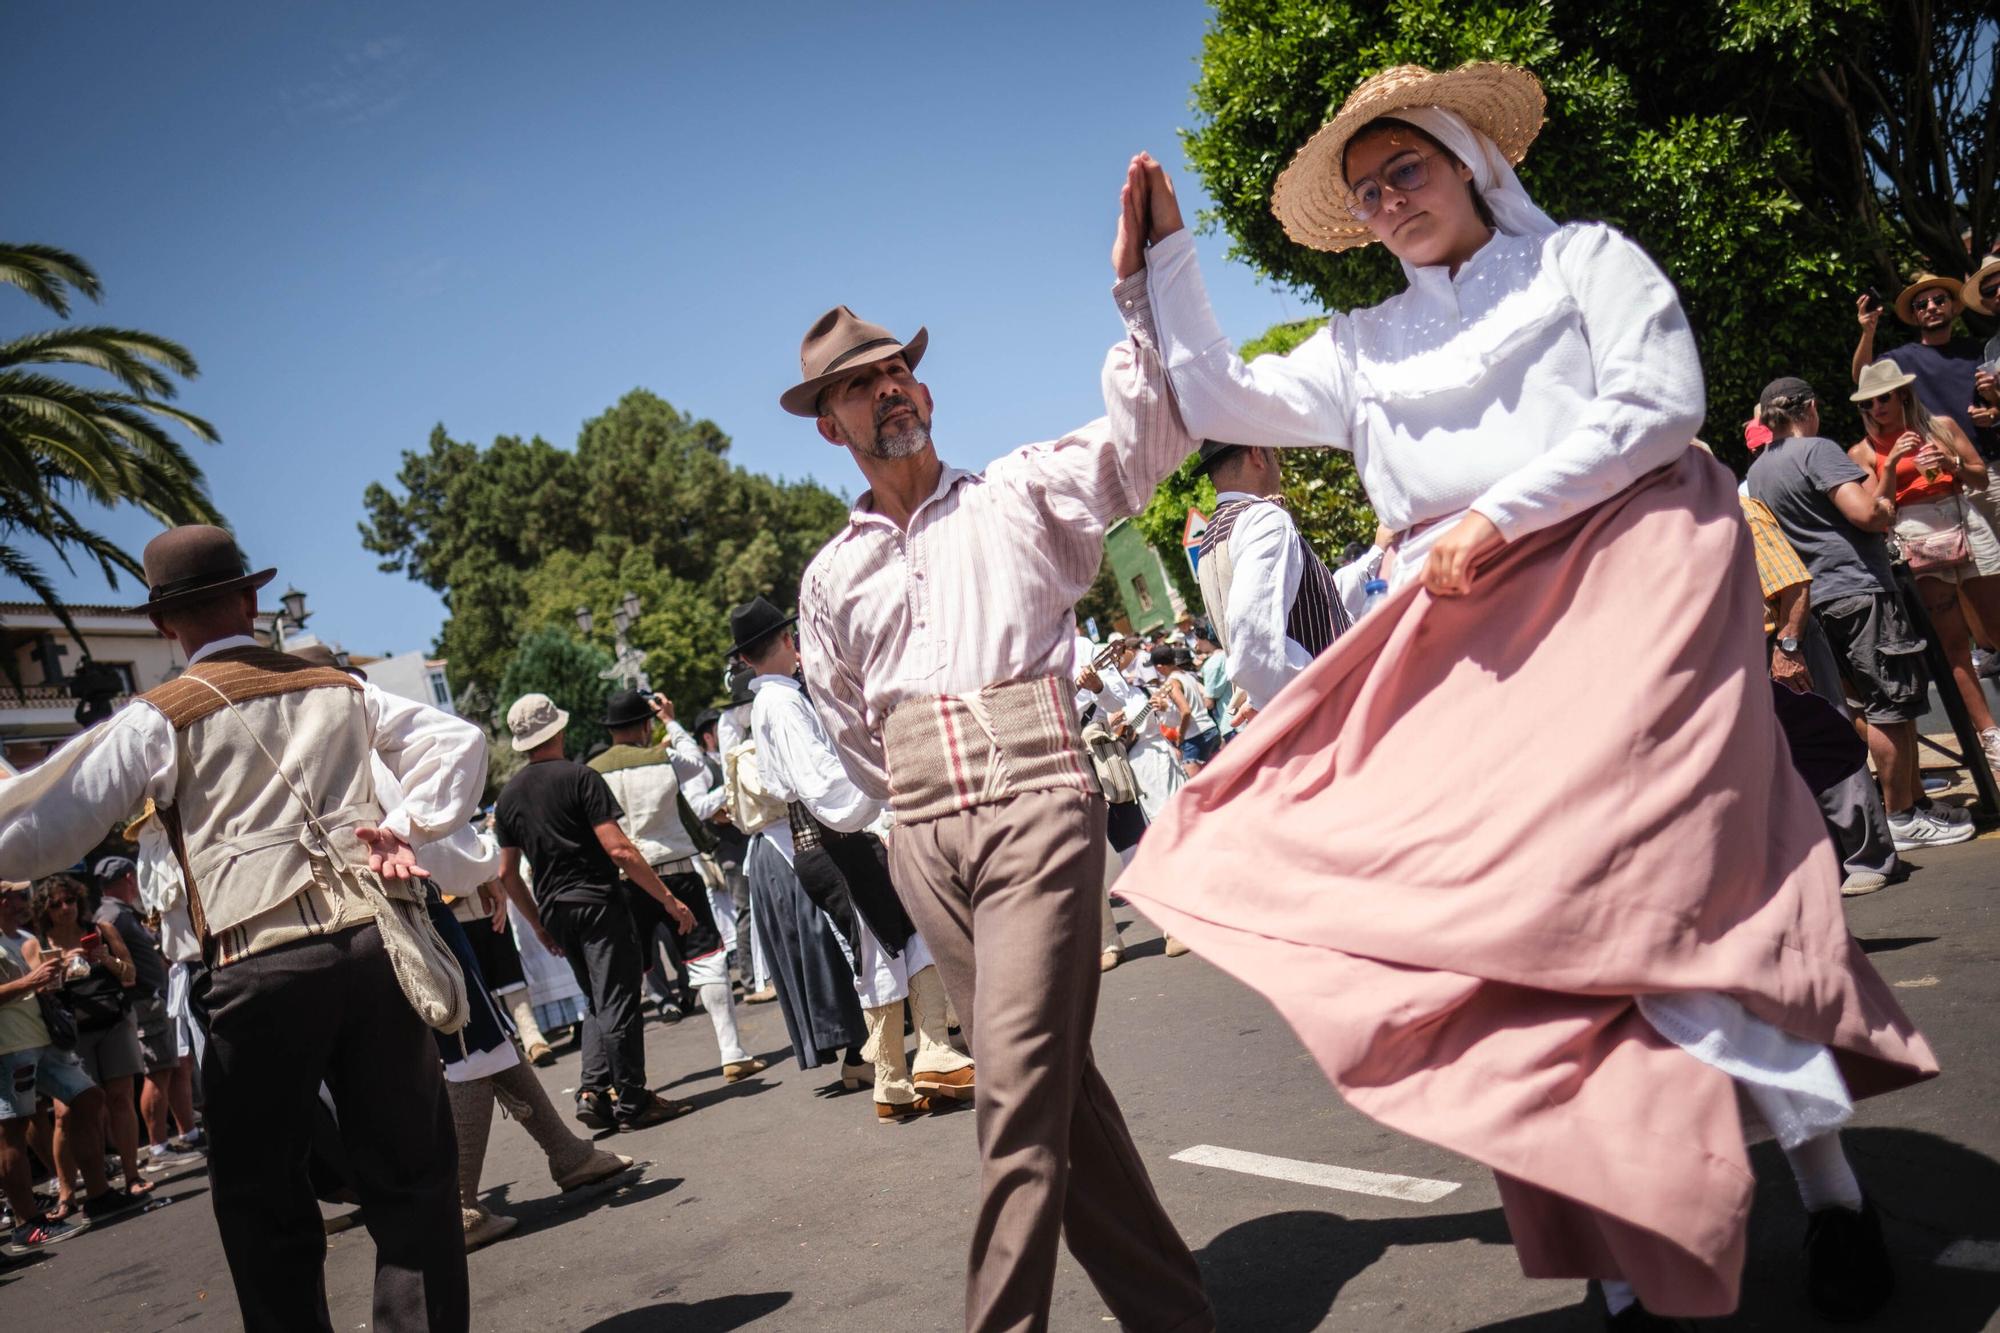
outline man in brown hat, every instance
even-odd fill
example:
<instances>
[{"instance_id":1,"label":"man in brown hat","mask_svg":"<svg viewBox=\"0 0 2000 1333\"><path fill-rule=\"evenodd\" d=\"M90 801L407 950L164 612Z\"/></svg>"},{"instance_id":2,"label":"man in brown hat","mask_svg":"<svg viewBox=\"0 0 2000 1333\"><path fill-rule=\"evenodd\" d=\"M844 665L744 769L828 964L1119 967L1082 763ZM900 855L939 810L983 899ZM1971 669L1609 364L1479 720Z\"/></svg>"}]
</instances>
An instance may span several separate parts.
<instances>
[{"instance_id":1,"label":"man in brown hat","mask_svg":"<svg viewBox=\"0 0 2000 1333\"><path fill-rule=\"evenodd\" d=\"M1983 458L2000 458L2000 427L1996 426L1994 408L1979 392L1978 379L1984 358L1981 344L1976 338L1953 334L1963 306L1964 282L1923 272L1897 296L1893 306L1900 321L1917 329L1917 340L1888 350L1880 355L1916 377L1914 393L1930 414L1949 418L1962 426ZM1882 311L1865 296L1858 302L1859 337L1850 369L1857 384L1863 371L1876 358L1875 339Z\"/></svg>"},{"instance_id":2,"label":"man in brown hat","mask_svg":"<svg viewBox=\"0 0 2000 1333\"><path fill-rule=\"evenodd\" d=\"M305 1167L314 1100L323 1081L333 1094L351 1175L378 1253L373 1322L382 1329L467 1329L470 1319L454 1170L455 1146L435 1048L405 986L449 992L448 977L400 978L384 947L423 892L417 847L462 825L477 805L485 775L485 740L470 723L263 647L255 640L256 593L276 571L251 572L228 532L192 525L159 535L144 550L149 618L188 654L188 670L75 739L26 776L0 785L0 864L33 875L67 866L151 798L170 838L204 956L210 1029L203 1071L214 1209L246 1329L328 1328L323 1275L324 1229ZM403 785L401 803L384 810L369 772L376 754Z\"/></svg>"},{"instance_id":3,"label":"man in brown hat","mask_svg":"<svg viewBox=\"0 0 2000 1333\"><path fill-rule=\"evenodd\" d=\"M892 809L891 875L941 971L980 1070L977 1111L983 1182L968 1271L967 1328L978 1330L1046 1327L1060 1232L1121 1325L1162 1333L1215 1327L1197 1268L1159 1201L1089 1048L1099 983L1098 938L1107 810L1079 735L1073 704L1074 606L1098 571L1105 528L1144 506L1156 484L1195 447L1175 411L1153 330L1142 264L1143 225L1130 183L1113 264L1121 279L1113 293L1131 336L1111 350L1103 374L1107 416L1049 443L1026 445L977 474L943 464L931 442L932 394L914 375L928 341L924 331L905 342L839 306L814 323L801 345L801 382L780 397L785 410L814 419L825 441L847 449L871 486L803 577L799 619L808 690L856 786Z\"/></svg>"}]
</instances>

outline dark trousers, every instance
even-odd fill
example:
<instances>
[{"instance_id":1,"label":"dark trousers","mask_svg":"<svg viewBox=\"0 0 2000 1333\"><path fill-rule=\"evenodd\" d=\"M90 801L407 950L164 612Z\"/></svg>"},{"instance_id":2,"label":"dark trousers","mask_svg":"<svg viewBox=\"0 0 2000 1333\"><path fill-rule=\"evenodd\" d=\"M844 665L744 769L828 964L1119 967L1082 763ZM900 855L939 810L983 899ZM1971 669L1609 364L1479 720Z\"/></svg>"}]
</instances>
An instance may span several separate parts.
<instances>
[{"instance_id":1,"label":"dark trousers","mask_svg":"<svg viewBox=\"0 0 2000 1333\"><path fill-rule=\"evenodd\" d=\"M457 1182L457 1150L435 1045L399 989L373 924L286 945L209 972L204 984L210 1036L203 1070L213 1207L246 1330L330 1330L324 1280L325 1233L308 1170L315 1101L323 1081L335 1098L345 1164L377 1252L372 1325L381 1330L467 1330L469 1297Z\"/></svg>"},{"instance_id":2,"label":"dark trousers","mask_svg":"<svg viewBox=\"0 0 2000 1333\"><path fill-rule=\"evenodd\" d=\"M620 1115L634 1115L647 1101L641 998L643 961L632 917L622 897L614 890L606 902L552 902L541 907L543 922L558 942L587 1001L581 1044L582 1056L579 1091L614 1091L621 1102Z\"/></svg>"},{"instance_id":3,"label":"dark trousers","mask_svg":"<svg viewBox=\"0 0 2000 1333\"><path fill-rule=\"evenodd\" d=\"M623 889L639 943L644 984L650 993L662 1003L675 1003L684 1008L692 1008L693 994L687 985L685 960L679 936L663 905L631 881L623 881ZM671 982L658 962L662 949L674 974ZM680 889L669 883L668 890L686 902L686 897Z\"/></svg>"}]
</instances>

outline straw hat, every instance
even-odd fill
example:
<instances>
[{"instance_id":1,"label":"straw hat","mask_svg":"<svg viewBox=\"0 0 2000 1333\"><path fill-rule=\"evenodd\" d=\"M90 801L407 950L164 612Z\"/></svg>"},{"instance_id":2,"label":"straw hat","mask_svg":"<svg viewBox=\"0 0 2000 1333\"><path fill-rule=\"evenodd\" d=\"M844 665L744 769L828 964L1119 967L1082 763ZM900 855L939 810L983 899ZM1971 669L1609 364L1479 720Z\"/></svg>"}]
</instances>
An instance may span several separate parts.
<instances>
[{"instance_id":1,"label":"straw hat","mask_svg":"<svg viewBox=\"0 0 2000 1333\"><path fill-rule=\"evenodd\" d=\"M1985 315L2000 315L2000 302L1988 302L1981 297L1979 289L1981 283L1996 272L2000 272L2000 255L1988 255L1976 271L1965 280L1961 289L1961 300L1966 307Z\"/></svg>"},{"instance_id":2,"label":"straw hat","mask_svg":"<svg viewBox=\"0 0 2000 1333\"><path fill-rule=\"evenodd\" d=\"M1960 297L1961 285L1960 281L1925 272L1919 274L1897 297L1894 304L1895 313L1905 324L1916 324L1912 303L1920 293L1931 290L1943 290L1956 300Z\"/></svg>"},{"instance_id":3,"label":"straw hat","mask_svg":"<svg viewBox=\"0 0 2000 1333\"><path fill-rule=\"evenodd\" d=\"M1916 377L1890 359L1873 361L1864 368L1857 382L1857 388L1850 396L1850 402L1863 403L1915 382Z\"/></svg>"},{"instance_id":4,"label":"straw hat","mask_svg":"<svg viewBox=\"0 0 2000 1333\"><path fill-rule=\"evenodd\" d=\"M1509 164L1518 164L1545 121L1546 95L1538 79L1524 68L1496 62L1475 62L1441 73L1414 64L1394 67L1368 78L1347 99L1338 114L1311 137L1280 175L1273 190L1272 211L1292 240L1313 248L1337 252L1367 244L1374 239L1366 224L1355 219L1343 169L1345 148L1354 134L1374 119L1408 108L1437 107L1451 110L1494 141Z\"/></svg>"}]
</instances>

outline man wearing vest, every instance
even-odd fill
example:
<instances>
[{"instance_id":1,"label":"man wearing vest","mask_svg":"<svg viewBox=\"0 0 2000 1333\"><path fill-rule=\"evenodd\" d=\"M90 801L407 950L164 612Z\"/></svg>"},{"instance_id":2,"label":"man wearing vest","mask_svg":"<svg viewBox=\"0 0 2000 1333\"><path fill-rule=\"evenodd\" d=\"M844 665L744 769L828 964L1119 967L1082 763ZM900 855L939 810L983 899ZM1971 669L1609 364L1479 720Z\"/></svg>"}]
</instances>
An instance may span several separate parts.
<instances>
[{"instance_id":1,"label":"man wearing vest","mask_svg":"<svg viewBox=\"0 0 2000 1333\"><path fill-rule=\"evenodd\" d=\"M152 798L185 881L188 911L207 962L208 1047L203 1068L213 1205L246 1329L326 1329L323 1224L305 1168L314 1101L322 1081L332 1091L349 1166L378 1255L372 1323L383 1330L468 1328L469 1300L455 1177L456 1151L435 1048L414 1001L433 1010L452 980L426 966L399 977L384 946L410 942L408 907L425 893L419 848L464 823L477 805L485 775L485 739L470 723L263 647L253 638L257 592L276 571L250 572L233 539L218 527L175 527L147 544L143 558L152 623L188 654L187 671L66 745L26 776L0 785L0 863L35 876L68 865ZM401 804L382 809L369 772L372 752L403 782Z\"/></svg>"},{"instance_id":2,"label":"man wearing vest","mask_svg":"<svg viewBox=\"0 0 2000 1333\"><path fill-rule=\"evenodd\" d=\"M1206 440L1200 446L1196 471L1213 477L1219 503L1199 543L1198 578L1218 643L1227 654L1229 679L1249 696L1246 717L1268 705L1275 694L1352 624L1333 574L1305 542L1281 498L1282 476L1277 450Z\"/></svg>"},{"instance_id":3,"label":"man wearing vest","mask_svg":"<svg viewBox=\"0 0 2000 1333\"><path fill-rule=\"evenodd\" d=\"M742 1047L731 997L723 941L698 861L696 816L681 793L683 779L707 778L706 767L687 732L669 733L669 747L651 743L651 726L656 712L638 691L627 689L612 694L603 720L613 744L587 764L603 778L623 812L618 822L669 892L691 911L696 922L680 937L661 906L628 879L626 895L649 966L656 966L656 940L668 940L683 986L693 991L714 1027L725 1080L732 1083L764 1070L766 1063L752 1058Z\"/></svg>"}]
</instances>

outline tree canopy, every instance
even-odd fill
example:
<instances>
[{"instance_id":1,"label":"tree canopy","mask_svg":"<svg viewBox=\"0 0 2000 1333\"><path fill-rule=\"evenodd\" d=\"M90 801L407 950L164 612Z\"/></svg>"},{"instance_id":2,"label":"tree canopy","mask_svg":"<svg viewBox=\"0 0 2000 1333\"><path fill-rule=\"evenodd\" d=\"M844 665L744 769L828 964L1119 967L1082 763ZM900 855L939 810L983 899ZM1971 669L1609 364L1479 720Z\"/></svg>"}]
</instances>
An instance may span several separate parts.
<instances>
[{"instance_id":1,"label":"tree canopy","mask_svg":"<svg viewBox=\"0 0 2000 1333\"><path fill-rule=\"evenodd\" d=\"M689 416L649 391L635 390L582 426L573 452L537 438L500 437L484 449L435 428L424 451L405 451L394 489L372 482L366 490L362 541L388 571L399 571L444 594L449 614L438 643L466 712L503 711L515 687L538 688L507 670L531 633L551 629L575 637L575 609L588 605L595 619L590 642L601 650L613 643L612 613L628 590L641 599L641 614L626 636L645 656L652 683L689 714L721 692L727 606L761 593L789 609L804 565L846 518L847 502L816 483L783 481L747 471L728 461L729 439L714 422ZM611 687L602 685L592 711Z\"/></svg>"},{"instance_id":2,"label":"tree canopy","mask_svg":"<svg viewBox=\"0 0 2000 1333\"><path fill-rule=\"evenodd\" d=\"M1473 59L1509 60L1535 71L1549 92L1549 121L1520 169L1524 184L1552 217L1602 219L1635 236L1675 279L1700 342L1709 379L1708 439L1740 462L1740 424L1761 385L1781 373L1799 374L1830 391L1847 380L1856 293L1873 284L1892 295L1916 269L1963 275L1973 264L1961 235L1969 229L1981 254L2000 229L2000 108L1994 93L1996 30L1983 0L1634 0L1609 5L1557 0L1217 0L1192 98L1200 122L1184 135L1187 154L1215 204L1204 218L1234 238L1233 255L1336 310L1375 304L1403 286L1400 270L1380 245L1336 256L1290 243L1268 208L1274 177L1364 77L1399 62L1446 68Z\"/></svg>"}]
</instances>

